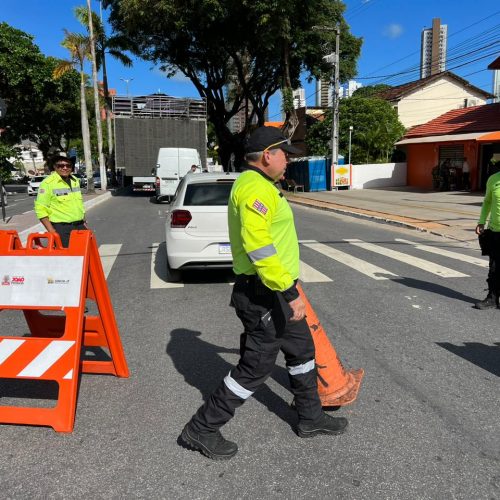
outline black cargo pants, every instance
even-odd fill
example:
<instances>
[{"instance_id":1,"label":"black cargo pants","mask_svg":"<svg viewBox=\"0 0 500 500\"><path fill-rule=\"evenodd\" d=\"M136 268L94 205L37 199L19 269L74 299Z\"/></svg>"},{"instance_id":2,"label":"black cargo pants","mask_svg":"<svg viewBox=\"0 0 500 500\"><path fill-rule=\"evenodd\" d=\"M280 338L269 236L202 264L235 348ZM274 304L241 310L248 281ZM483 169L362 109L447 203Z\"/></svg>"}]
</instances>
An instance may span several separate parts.
<instances>
[{"instance_id":1,"label":"black cargo pants","mask_svg":"<svg viewBox=\"0 0 500 500\"><path fill-rule=\"evenodd\" d=\"M65 223L58 223L52 222L52 225L56 231L60 236L63 247L69 247L69 243L71 232L74 230L86 230L86 228L83 221L75 221L77 222Z\"/></svg>"},{"instance_id":2,"label":"black cargo pants","mask_svg":"<svg viewBox=\"0 0 500 500\"><path fill-rule=\"evenodd\" d=\"M245 402L271 374L280 349L284 354L292 390L295 397L295 405L301 422L318 420L322 413L321 403L317 391L317 374L314 357L314 344L306 320L290 322L291 309L283 300L280 294L272 291L266 287L256 277L238 276L231 297L231 303L244 327L244 332L241 337L239 363L224 379L216 390L200 408L191 420L191 426L198 432L213 432L225 424L234 416L235 410Z\"/></svg>"},{"instance_id":3,"label":"black cargo pants","mask_svg":"<svg viewBox=\"0 0 500 500\"><path fill-rule=\"evenodd\" d=\"M495 232L495 231L491 233L491 244L489 256L489 270L487 280L489 292L493 293L498 296L500 296L500 232Z\"/></svg>"}]
</instances>

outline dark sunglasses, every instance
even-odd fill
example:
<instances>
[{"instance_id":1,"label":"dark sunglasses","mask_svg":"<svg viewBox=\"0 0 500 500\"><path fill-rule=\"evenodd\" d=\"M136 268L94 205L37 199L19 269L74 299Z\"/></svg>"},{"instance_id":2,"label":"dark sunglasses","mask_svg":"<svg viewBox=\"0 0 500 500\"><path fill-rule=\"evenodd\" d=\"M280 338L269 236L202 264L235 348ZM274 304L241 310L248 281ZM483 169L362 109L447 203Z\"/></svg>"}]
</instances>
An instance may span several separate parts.
<instances>
[{"instance_id":1,"label":"dark sunglasses","mask_svg":"<svg viewBox=\"0 0 500 500\"><path fill-rule=\"evenodd\" d=\"M58 163L60 164L55 164L55 168L65 168L72 169L73 167L73 165L72 164L64 163Z\"/></svg>"}]
</instances>

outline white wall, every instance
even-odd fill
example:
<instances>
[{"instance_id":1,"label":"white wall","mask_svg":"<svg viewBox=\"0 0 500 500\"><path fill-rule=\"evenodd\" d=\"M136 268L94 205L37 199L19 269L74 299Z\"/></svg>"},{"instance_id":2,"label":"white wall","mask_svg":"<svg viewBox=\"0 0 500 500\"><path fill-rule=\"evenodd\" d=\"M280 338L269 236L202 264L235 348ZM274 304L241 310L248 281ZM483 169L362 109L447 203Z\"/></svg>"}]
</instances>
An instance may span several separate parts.
<instances>
[{"instance_id":1,"label":"white wall","mask_svg":"<svg viewBox=\"0 0 500 500\"><path fill-rule=\"evenodd\" d=\"M384 164L365 164L352 166L352 184L351 189L361 189L387 187L407 186L407 163L386 163Z\"/></svg>"},{"instance_id":2,"label":"white wall","mask_svg":"<svg viewBox=\"0 0 500 500\"><path fill-rule=\"evenodd\" d=\"M397 106L398 116L402 124L407 128L425 123L451 110L463 108L466 98L468 101L468 106L475 105L482 105L486 104L486 98L469 87L449 76L446 75L441 77L405 96L399 101Z\"/></svg>"}]
</instances>

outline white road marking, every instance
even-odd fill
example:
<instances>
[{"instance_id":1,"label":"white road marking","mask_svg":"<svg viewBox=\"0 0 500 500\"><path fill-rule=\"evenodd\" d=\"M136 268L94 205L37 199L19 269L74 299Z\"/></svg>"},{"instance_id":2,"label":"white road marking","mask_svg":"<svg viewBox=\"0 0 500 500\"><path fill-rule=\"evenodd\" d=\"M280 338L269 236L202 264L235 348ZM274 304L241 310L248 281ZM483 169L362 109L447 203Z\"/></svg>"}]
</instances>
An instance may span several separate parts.
<instances>
[{"instance_id":1,"label":"white road marking","mask_svg":"<svg viewBox=\"0 0 500 500\"><path fill-rule=\"evenodd\" d=\"M424 251L454 259L469 263L485 268L489 268L489 261L472 256L462 254L444 249L438 248L403 239L396 238L395 240L399 242L414 246L414 248Z\"/></svg>"},{"instance_id":2,"label":"white road marking","mask_svg":"<svg viewBox=\"0 0 500 500\"><path fill-rule=\"evenodd\" d=\"M369 263L365 261L321 243L315 242L313 243L306 243L305 246L335 260L364 274L375 280L384 280L389 279L392 277L397 277L397 275L384 269Z\"/></svg>"},{"instance_id":3,"label":"white road marking","mask_svg":"<svg viewBox=\"0 0 500 500\"><path fill-rule=\"evenodd\" d=\"M151 268L150 289L161 289L180 288L184 287L184 283L173 283L167 281L167 268L166 255L163 253L158 256L158 250L160 243L152 243L151 264ZM157 275L156 268L160 274Z\"/></svg>"},{"instance_id":4,"label":"white road marking","mask_svg":"<svg viewBox=\"0 0 500 500\"><path fill-rule=\"evenodd\" d=\"M395 260L403 262L408 265L424 270L431 273L445 278L460 277L468 277L469 275L459 272L441 265L435 264L429 261L400 252L396 251L357 239L344 239L351 244L373 252Z\"/></svg>"},{"instance_id":5,"label":"white road marking","mask_svg":"<svg viewBox=\"0 0 500 500\"><path fill-rule=\"evenodd\" d=\"M99 246L99 252L104 272L106 279L108 277L112 267L121 249L122 244L103 244Z\"/></svg>"},{"instance_id":6,"label":"white road marking","mask_svg":"<svg viewBox=\"0 0 500 500\"><path fill-rule=\"evenodd\" d=\"M333 280L327 276L319 271L310 266L306 263L301 260L300 263L300 280L304 282L311 282L309 283L318 282L330 282Z\"/></svg>"},{"instance_id":7,"label":"white road marking","mask_svg":"<svg viewBox=\"0 0 500 500\"><path fill-rule=\"evenodd\" d=\"M37 378L41 376L63 356L75 343L75 341L53 341L16 376L21 377L32 377Z\"/></svg>"}]
</instances>

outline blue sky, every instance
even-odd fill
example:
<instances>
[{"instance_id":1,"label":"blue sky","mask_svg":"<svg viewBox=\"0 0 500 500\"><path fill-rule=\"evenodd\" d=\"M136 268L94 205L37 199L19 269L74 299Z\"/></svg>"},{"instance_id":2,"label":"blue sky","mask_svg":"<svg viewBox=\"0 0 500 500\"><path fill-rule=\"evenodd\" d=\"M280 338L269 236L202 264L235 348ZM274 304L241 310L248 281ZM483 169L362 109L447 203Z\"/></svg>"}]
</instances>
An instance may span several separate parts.
<instances>
[{"instance_id":1,"label":"blue sky","mask_svg":"<svg viewBox=\"0 0 500 500\"><path fill-rule=\"evenodd\" d=\"M496 44L492 48L473 53L469 56L469 60L497 51L495 55L452 69L459 75L486 91L492 91L492 73L485 68L500 52L500 5L498 0L481 0L472 4L457 0L347 0L345 17L353 34L364 38L361 57L358 62L358 79L364 83L382 83L399 84L419 78L417 73L410 70L419 66L421 29L430 26L434 17L440 17L442 24L448 24L448 59L477 50L486 45ZM66 50L60 46L63 35L63 28L73 31L83 31L73 14L74 6L85 4L85 0L0 0L0 20L33 35L36 43L44 54L62 58L66 58ZM160 91L174 96L199 97L191 83L182 77L168 79L150 63L135 59L133 68L126 68L114 61L109 61L109 73L110 87L115 88L119 94L126 94L126 83L121 79L129 79L130 94L145 94ZM270 118L277 120L280 116L279 95L271 99ZM308 105L314 105L314 85L304 83ZM448 68L460 65L467 61L457 59L448 63ZM402 75L391 79L380 77L402 72ZM99 1L92 0L93 9L99 11ZM369 81L364 78L377 77Z\"/></svg>"}]
</instances>

